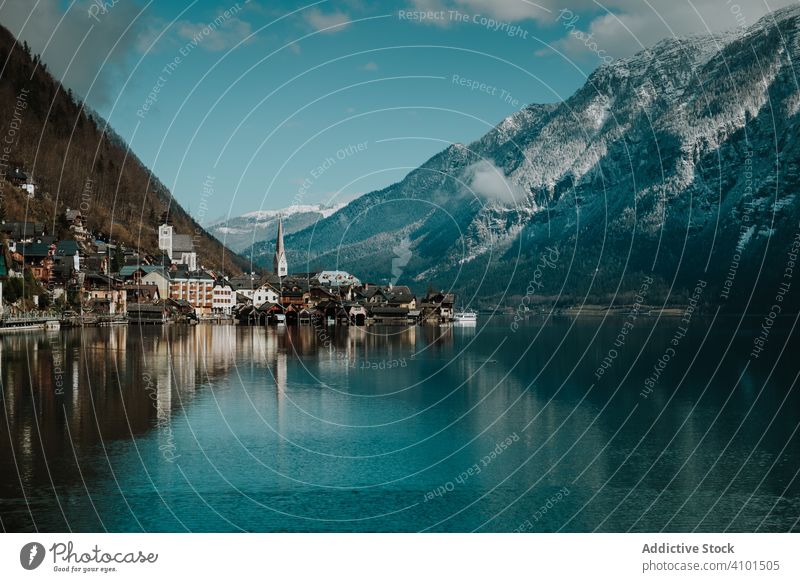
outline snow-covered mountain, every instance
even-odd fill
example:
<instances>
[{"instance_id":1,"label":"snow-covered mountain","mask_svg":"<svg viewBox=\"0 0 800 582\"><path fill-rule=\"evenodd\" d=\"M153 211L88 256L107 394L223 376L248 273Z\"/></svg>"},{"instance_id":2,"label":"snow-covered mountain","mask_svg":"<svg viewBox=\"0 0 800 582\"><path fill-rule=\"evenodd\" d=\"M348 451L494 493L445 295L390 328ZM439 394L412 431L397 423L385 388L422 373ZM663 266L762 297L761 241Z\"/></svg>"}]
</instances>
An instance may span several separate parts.
<instances>
[{"instance_id":1,"label":"snow-covered mountain","mask_svg":"<svg viewBox=\"0 0 800 582\"><path fill-rule=\"evenodd\" d=\"M646 275L656 278L650 295L682 302L701 279L707 283L703 302L739 304L774 298L800 218L798 190L800 84L800 7L791 7L772 13L748 29L719 35L666 40L630 58L599 67L576 93L561 103L529 106L508 118L471 145L454 144L390 187L362 196L333 215L286 238L290 263L296 269L322 264L355 272L366 280L452 287L463 295L514 302L532 289L538 294L566 295L567 302L635 292ZM269 243L254 245L247 253L267 265L273 252ZM406 258L399 279L396 274L399 248ZM543 255L559 259L544 267Z\"/></svg>"},{"instance_id":2,"label":"snow-covered mountain","mask_svg":"<svg viewBox=\"0 0 800 582\"><path fill-rule=\"evenodd\" d=\"M344 204L329 206L319 204L293 205L283 209L275 210L260 210L247 213L237 217L224 219L213 224L208 229L214 236L236 252L240 252L254 244L263 242L274 243L277 230L277 221L279 217L283 216L284 230L287 234L299 231L319 221L332 215L344 206Z\"/></svg>"}]
</instances>

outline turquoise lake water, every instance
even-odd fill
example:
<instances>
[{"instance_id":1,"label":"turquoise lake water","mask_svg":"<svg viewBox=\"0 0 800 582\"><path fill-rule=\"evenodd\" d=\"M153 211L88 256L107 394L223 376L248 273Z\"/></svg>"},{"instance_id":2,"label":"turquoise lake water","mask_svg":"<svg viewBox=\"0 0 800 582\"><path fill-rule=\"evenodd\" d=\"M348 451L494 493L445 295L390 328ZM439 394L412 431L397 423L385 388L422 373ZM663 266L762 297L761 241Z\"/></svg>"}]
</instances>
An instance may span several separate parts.
<instances>
[{"instance_id":1,"label":"turquoise lake water","mask_svg":"<svg viewBox=\"0 0 800 582\"><path fill-rule=\"evenodd\" d=\"M800 531L800 399L796 385L800 364L792 320L778 322L760 358L749 356L761 323L760 319L695 319L675 344L679 320L640 317L620 341L624 318L538 318L513 329L509 318L482 316L477 327L347 328L320 332L311 328L254 328L226 326L120 327L9 335L0 338L3 417L0 421L0 518L6 531L695 531Z\"/></svg>"}]
</instances>

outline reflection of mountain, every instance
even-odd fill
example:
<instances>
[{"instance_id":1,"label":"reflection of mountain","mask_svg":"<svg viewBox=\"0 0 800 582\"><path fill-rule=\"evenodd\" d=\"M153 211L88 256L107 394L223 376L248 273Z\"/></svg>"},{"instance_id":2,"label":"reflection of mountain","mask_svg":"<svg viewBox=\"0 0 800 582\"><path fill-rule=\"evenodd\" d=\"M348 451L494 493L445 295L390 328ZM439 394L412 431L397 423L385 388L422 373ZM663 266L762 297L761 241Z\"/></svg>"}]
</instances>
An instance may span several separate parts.
<instances>
[{"instance_id":1,"label":"reflection of mountain","mask_svg":"<svg viewBox=\"0 0 800 582\"><path fill-rule=\"evenodd\" d=\"M770 14L747 30L716 37L705 36L666 40L647 51L596 70L580 90L560 104L532 105L509 117L475 143L448 147L396 184L358 198L331 217L286 238L290 266L321 265L355 272L365 281L410 283L423 290L430 283L446 287L453 284L460 295L499 298L508 285L509 295L523 296L546 246L555 245L561 249L559 264L539 278L542 294L556 293L563 286L574 301L588 293L598 299L619 289L629 292L639 287L643 273L655 272L656 283L648 299L662 299L674 279L673 301L682 302L699 277L710 281L704 298L717 302L730 269L737 270L730 301L745 301L759 276L760 308L773 298L800 215L797 197L800 151L800 99L794 64L800 60L800 8L792 7ZM394 250L409 240L410 257L398 278ZM273 254L269 243L252 246L253 258L267 265Z\"/></svg>"},{"instance_id":2,"label":"reflection of mountain","mask_svg":"<svg viewBox=\"0 0 800 582\"><path fill-rule=\"evenodd\" d=\"M328 339L309 326L285 329L210 325L156 328L113 328L0 337L0 476L0 522L6 530L74 531L229 530L237 526L259 531L335 530L406 531L437 524L440 530L471 531L493 515L502 519L490 529L510 530L532 514L556 487L575 484L565 516L536 525L550 532L578 513L568 530L589 531L613 514L605 529L627 531L658 492L666 491L658 517L680 514L671 527L688 532L721 497L715 483L735 483L725 502L737 508L758 489L759 500L735 529L755 528L776 507L798 496L793 480L800 443L795 432L798 391L789 390L798 368L783 361L798 348L791 321L777 321L770 336L771 352L755 362L745 360L761 322L722 319L705 329L695 322L649 400L639 393L681 322L667 318L638 319L613 365L598 382L594 371L617 339L624 318L541 318L510 333L510 319L493 319L473 330L445 327L331 329ZM435 504L419 503L425 492L451 480L478 461L485 469ZM796 516L790 505L772 512L770 530L789 530ZM712 532L729 525L724 512L712 513L704 528ZM511 436L514 444L483 465L498 443ZM405 357L406 367L361 367ZM776 419L767 432L754 419ZM165 458L171 444L178 459L174 465ZM625 512L626 501L646 504ZM479 498L466 515L457 512Z\"/></svg>"}]
</instances>

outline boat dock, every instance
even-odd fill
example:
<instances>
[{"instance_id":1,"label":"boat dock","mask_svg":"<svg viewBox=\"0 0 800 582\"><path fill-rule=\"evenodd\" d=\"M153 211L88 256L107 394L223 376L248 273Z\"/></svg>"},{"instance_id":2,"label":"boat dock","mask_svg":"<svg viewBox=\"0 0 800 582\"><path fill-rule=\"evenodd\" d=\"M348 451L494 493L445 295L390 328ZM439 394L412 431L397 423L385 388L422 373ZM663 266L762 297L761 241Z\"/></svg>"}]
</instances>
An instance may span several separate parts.
<instances>
[{"instance_id":1,"label":"boat dock","mask_svg":"<svg viewBox=\"0 0 800 582\"><path fill-rule=\"evenodd\" d=\"M56 330L60 328L61 323L59 317L52 315L38 315L26 315L0 318L0 333L6 333L19 331L51 329Z\"/></svg>"}]
</instances>

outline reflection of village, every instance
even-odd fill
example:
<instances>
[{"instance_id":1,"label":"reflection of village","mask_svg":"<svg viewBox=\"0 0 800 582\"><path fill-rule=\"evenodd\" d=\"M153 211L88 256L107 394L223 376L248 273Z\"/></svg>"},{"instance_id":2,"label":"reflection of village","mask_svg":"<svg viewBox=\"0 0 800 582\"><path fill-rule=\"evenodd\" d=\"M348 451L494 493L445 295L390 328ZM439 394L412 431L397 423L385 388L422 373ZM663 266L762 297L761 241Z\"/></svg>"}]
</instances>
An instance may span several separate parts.
<instances>
[{"instance_id":1,"label":"reflection of village","mask_svg":"<svg viewBox=\"0 0 800 582\"><path fill-rule=\"evenodd\" d=\"M36 398L40 421L61 416L60 406L65 406L68 414L82 412L73 417L76 422L92 422L95 414L120 421L107 423L112 429L124 433L137 428L138 412L169 411L181 400L185 404L203 386L225 377L235 368L240 372L257 371L258 377L271 378L277 391L286 389L290 367L311 378L315 371L332 363L351 364L360 360L373 361L379 358L413 358L414 354L424 350L435 352L453 348L453 327L432 326L374 330L350 327L331 332L330 341L324 340L310 327L301 327L177 326L146 327L115 326L90 330L88 334L74 329L61 333L7 335L0 339L0 377L2 381L4 402L12 421L19 416L15 412L23 400L29 405L31 394ZM80 434L82 426L71 427ZM127 388L120 391L120 382ZM345 372L354 366L346 365Z\"/></svg>"},{"instance_id":2,"label":"reflection of village","mask_svg":"<svg viewBox=\"0 0 800 582\"><path fill-rule=\"evenodd\" d=\"M23 401L29 406L31 394L36 398L40 428L63 421L62 404L74 423L73 432L94 431L93 418L100 414L115 437L147 427L153 411L168 414L176 404L186 404L200 388L227 376L235 367L241 374L248 370L271 380L278 392L286 389L290 366L312 379L314 371L332 364L342 364L346 373L358 361L410 358L420 350L439 351L453 348L453 331L451 327L426 326L397 329L386 328L383 333L352 327L331 332L330 341L323 341L311 327L269 328L226 326L172 326L137 328L126 326L92 329L89 335L72 330L62 333L6 335L0 341L0 379L4 388L3 397L11 422L22 416L14 413ZM18 434L26 434L37 428L32 425ZM127 389L120 391L120 381Z\"/></svg>"},{"instance_id":3,"label":"reflection of village","mask_svg":"<svg viewBox=\"0 0 800 582\"><path fill-rule=\"evenodd\" d=\"M117 326L36 334L11 334L0 337L0 379L6 416L0 423L0 438L13 446L0 448L0 467L18 467L24 488L48 480L48 472L65 464L58 477L60 483L85 479L74 463L75 455L94 450L102 443L137 438L154 430L162 452L175 445L171 439L175 414L189 406L206 390L220 390L232 375L259 379L254 384L267 390L261 393L275 399L279 423L288 392L294 383L309 383L335 365L341 374L362 374L356 363L389 358L411 358L416 350L452 350L453 328L434 326L374 329L352 327L332 329L329 343L323 342L312 327L248 327L224 325L203 326ZM0 497L15 497L14 492L1 493Z\"/></svg>"},{"instance_id":4,"label":"reflection of village","mask_svg":"<svg viewBox=\"0 0 800 582\"><path fill-rule=\"evenodd\" d=\"M158 228L159 256L147 256L97 238L86 230L81 212L68 209L63 218L62 231L67 228L71 239L45 235L45 225L28 222L3 223L1 229L6 241L0 259L1 329L51 324L74 325L122 323L161 324L171 322L217 321L247 325L349 325L443 323L452 321L455 298L451 293L430 291L421 300L405 285L377 285L363 282L341 269L289 274L280 220L272 272L260 275L253 273L231 277L200 266L191 235L175 234L169 215L165 213Z\"/></svg>"}]
</instances>

